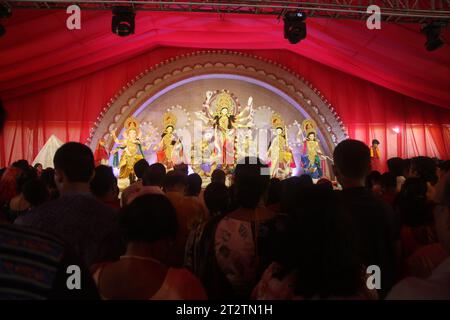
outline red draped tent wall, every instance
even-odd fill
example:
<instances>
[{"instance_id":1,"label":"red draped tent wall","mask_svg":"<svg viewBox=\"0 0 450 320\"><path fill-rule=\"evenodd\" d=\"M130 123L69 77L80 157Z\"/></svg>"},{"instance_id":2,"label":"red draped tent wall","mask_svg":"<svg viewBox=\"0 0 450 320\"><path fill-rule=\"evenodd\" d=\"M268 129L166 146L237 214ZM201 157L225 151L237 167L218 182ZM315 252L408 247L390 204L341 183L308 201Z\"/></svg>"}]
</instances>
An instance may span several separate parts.
<instances>
[{"instance_id":1,"label":"red draped tent wall","mask_svg":"<svg viewBox=\"0 0 450 320\"><path fill-rule=\"evenodd\" d=\"M341 116L350 136L369 143L374 137L380 141L383 160L393 156L409 157L421 154L450 159L450 46L446 45L435 52L427 52L423 46L425 40L417 25L397 25L384 23L381 30L367 30L365 22L337 20L307 19L308 37L298 45L291 45L283 38L282 24L273 17L249 15L225 15L189 13L185 14L138 12L136 19L136 34L124 39L110 33L111 12L82 12L82 30L69 31L65 27L66 12L21 10L13 13L13 17L3 22L8 33L0 39L0 96L4 101L8 116L4 131L0 136L0 167L20 158L32 160L49 137L54 134L62 141L85 141L100 111L115 94L128 82L146 69L171 57L203 49L225 49L241 51L273 60L301 75L320 90Z\"/></svg>"}]
</instances>

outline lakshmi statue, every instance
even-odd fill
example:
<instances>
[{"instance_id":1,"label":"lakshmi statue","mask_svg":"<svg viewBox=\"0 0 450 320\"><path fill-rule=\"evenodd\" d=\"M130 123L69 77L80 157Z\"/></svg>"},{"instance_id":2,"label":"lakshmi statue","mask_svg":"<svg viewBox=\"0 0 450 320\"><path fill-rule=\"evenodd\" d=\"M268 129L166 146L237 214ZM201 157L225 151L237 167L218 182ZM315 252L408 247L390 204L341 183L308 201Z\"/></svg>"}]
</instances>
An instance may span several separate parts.
<instances>
[{"instance_id":1,"label":"lakshmi statue","mask_svg":"<svg viewBox=\"0 0 450 320\"><path fill-rule=\"evenodd\" d=\"M182 161L177 161L181 159L182 149L182 145L180 139L174 132L176 123L177 123L177 118L175 114L171 112L165 112L163 120L164 132L162 133L160 143L155 147L155 151L157 151L157 161L165 165L167 169L171 169L176 164Z\"/></svg>"},{"instance_id":2,"label":"lakshmi statue","mask_svg":"<svg viewBox=\"0 0 450 320\"><path fill-rule=\"evenodd\" d=\"M223 170L234 166L237 159L235 140L236 140L236 129L241 128L250 128L252 125L252 115L253 111L252 106L253 101L252 97L249 98L247 106L240 112L238 112L238 104L227 90L221 90L214 93L209 90L206 94L206 99L203 105L203 110L200 112L196 112L197 117L202 120L205 124L214 127L214 145L217 165L220 165Z\"/></svg>"},{"instance_id":3,"label":"lakshmi statue","mask_svg":"<svg viewBox=\"0 0 450 320\"><path fill-rule=\"evenodd\" d=\"M292 169L296 167L292 152L288 146L288 142L286 136L286 128L284 122L279 114L274 114L271 119L271 125L275 132L275 135L269 145L268 152L268 157L270 160L269 164L271 177L283 179L291 175Z\"/></svg>"},{"instance_id":4,"label":"lakshmi statue","mask_svg":"<svg viewBox=\"0 0 450 320\"><path fill-rule=\"evenodd\" d=\"M319 146L319 143L316 137L316 124L313 119L308 119L303 121L302 125L306 138L303 142L303 150L301 158L302 165L304 173L310 175L314 179L318 179L323 176L323 172L322 168L321 159L323 156ZM303 133L299 129L299 134Z\"/></svg>"},{"instance_id":5,"label":"lakshmi statue","mask_svg":"<svg viewBox=\"0 0 450 320\"><path fill-rule=\"evenodd\" d=\"M116 129L111 130L110 132L115 142L119 146L111 152L114 156L114 160L113 163L114 167L119 167L119 179L129 178L131 183L135 180L134 165L136 162L144 158L143 149L141 142L141 138L142 134L140 129L138 120L130 116L125 122L125 130L123 134L124 140L119 140L116 135ZM119 162L119 156L118 151L123 150Z\"/></svg>"}]
</instances>

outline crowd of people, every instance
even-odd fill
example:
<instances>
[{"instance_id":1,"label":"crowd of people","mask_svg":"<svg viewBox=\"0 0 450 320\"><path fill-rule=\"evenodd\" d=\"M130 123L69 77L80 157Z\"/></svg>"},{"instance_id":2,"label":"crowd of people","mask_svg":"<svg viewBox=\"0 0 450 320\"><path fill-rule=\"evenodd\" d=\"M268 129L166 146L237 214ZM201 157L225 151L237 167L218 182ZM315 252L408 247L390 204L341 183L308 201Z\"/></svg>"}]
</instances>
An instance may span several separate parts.
<instances>
[{"instance_id":1,"label":"crowd of people","mask_svg":"<svg viewBox=\"0 0 450 320\"><path fill-rule=\"evenodd\" d=\"M0 171L0 299L178 299L184 300L223 299L257 300L278 299L450 299L450 162L424 157L408 159L394 158L387 160L388 172L371 171L370 150L363 142L349 139L338 144L333 153L335 182L323 178L315 182L309 175L293 176L281 181L264 174L268 166L258 159L245 158L238 163L227 186L225 173L217 168L212 174L211 181L205 188L201 176L188 173L188 166L182 164L167 172L165 166L159 163L149 164L144 158L133 165L137 180L120 193L112 168L104 165L95 167L93 153L87 146L74 142L65 143L54 155L54 169L31 166L23 159ZM80 289L69 288L67 267L79 266ZM380 271L378 278L370 270Z\"/></svg>"}]
</instances>

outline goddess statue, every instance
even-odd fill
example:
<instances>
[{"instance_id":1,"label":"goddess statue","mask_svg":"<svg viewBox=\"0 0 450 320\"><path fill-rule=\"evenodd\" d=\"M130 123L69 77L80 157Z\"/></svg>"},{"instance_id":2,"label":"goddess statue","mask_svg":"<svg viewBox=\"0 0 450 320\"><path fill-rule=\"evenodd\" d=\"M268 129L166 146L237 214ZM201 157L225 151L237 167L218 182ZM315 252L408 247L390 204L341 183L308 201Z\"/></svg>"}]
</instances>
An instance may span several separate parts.
<instances>
[{"instance_id":1,"label":"goddess statue","mask_svg":"<svg viewBox=\"0 0 450 320\"><path fill-rule=\"evenodd\" d=\"M214 128L214 141L216 160L217 165L225 169L235 165L237 158L235 141L236 139L236 129L241 128L248 128L252 127L252 117L253 111L252 106L253 102L253 98L249 96L247 106L239 113L237 103L227 90L221 90L214 93L209 90L206 94L206 99L203 105L202 111L196 112L197 117L206 124Z\"/></svg>"},{"instance_id":2,"label":"goddess statue","mask_svg":"<svg viewBox=\"0 0 450 320\"><path fill-rule=\"evenodd\" d=\"M182 156L182 144L180 139L174 132L177 121L177 118L175 114L171 112L166 112L163 118L163 122L164 130L161 136L161 139L159 143L154 149L157 153L157 161L165 165L167 169L171 169L174 165L178 163Z\"/></svg>"},{"instance_id":3,"label":"goddess statue","mask_svg":"<svg viewBox=\"0 0 450 320\"><path fill-rule=\"evenodd\" d=\"M275 135L269 145L268 153L270 172L271 177L283 179L291 175L292 169L296 167L292 152L288 145L288 142L286 136L286 128L284 122L279 114L274 114L271 119L271 124L274 131Z\"/></svg>"},{"instance_id":4,"label":"goddess statue","mask_svg":"<svg viewBox=\"0 0 450 320\"><path fill-rule=\"evenodd\" d=\"M310 175L314 179L318 179L323 176L322 163L321 159L325 157L320 149L319 143L316 137L316 123L311 119L307 119L302 122L303 132L305 133L306 138L303 139L303 149L301 159L303 169L304 173ZM302 131L299 130L298 134L301 135Z\"/></svg>"},{"instance_id":5,"label":"goddess statue","mask_svg":"<svg viewBox=\"0 0 450 320\"><path fill-rule=\"evenodd\" d=\"M114 154L114 158L113 163L114 167L119 167L119 179L129 178L131 182L135 180L134 165L139 160L144 158L143 148L141 142L142 133L140 129L138 120L130 116L125 122L125 130L123 134L124 139L121 140L116 137L116 128L110 131L115 143L119 146L110 153ZM123 150L122 151L119 162L119 150Z\"/></svg>"}]
</instances>

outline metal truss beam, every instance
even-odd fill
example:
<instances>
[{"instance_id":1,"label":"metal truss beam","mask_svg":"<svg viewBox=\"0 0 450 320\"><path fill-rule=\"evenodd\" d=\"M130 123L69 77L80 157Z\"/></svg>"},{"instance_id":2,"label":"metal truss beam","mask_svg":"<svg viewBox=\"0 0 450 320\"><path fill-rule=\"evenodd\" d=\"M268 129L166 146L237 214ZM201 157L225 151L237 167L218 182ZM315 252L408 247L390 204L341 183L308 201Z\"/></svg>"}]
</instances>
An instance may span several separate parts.
<instances>
[{"instance_id":1,"label":"metal truss beam","mask_svg":"<svg viewBox=\"0 0 450 320\"><path fill-rule=\"evenodd\" d=\"M287 10L297 10L305 12L308 17L339 19L355 19L362 20L367 19L368 15L366 11L369 5L378 5L381 10L381 20L402 23L422 23L431 20L450 21L450 0L304 0L272 0L208 0L186 1L180 0L170 1L140 0L80 0L76 1L54 0L39 1L31 0L18 0L16 1L1 1L14 9L66 9L69 5L76 4L83 10L110 10L114 6L131 6L137 11L160 11L183 12L202 12L252 14L282 16Z\"/></svg>"}]
</instances>

